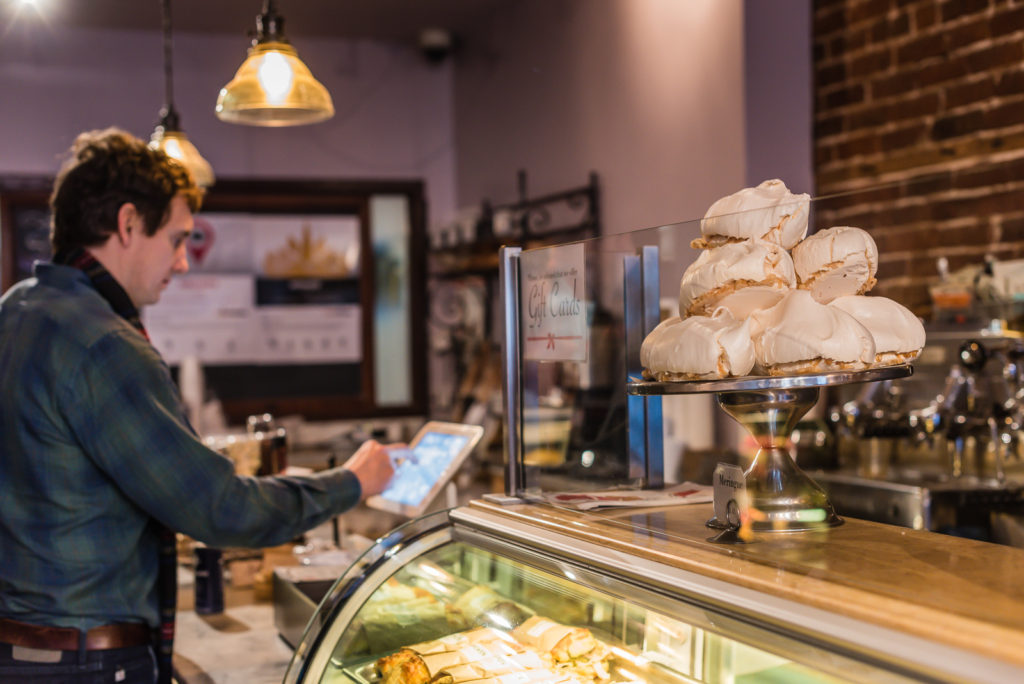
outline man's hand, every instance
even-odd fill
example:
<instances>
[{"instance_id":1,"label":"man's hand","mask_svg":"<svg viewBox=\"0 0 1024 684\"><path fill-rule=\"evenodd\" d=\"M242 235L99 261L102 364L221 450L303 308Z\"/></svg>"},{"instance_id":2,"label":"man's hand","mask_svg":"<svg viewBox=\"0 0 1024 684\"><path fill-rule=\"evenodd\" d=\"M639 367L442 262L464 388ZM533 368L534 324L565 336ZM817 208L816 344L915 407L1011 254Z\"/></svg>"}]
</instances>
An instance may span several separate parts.
<instances>
[{"instance_id":1,"label":"man's hand","mask_svg":"<svg viewBox=\"0 0 1024 684\"><path fill-rule=\"evenodd\" d=\"M355 474L361 485L363 498L380 493L386 487L394 472L389 452L390 446L383 445L374 440L367 440L359 448L345 463L344 467Z\"/></svg>"}]
</instances>

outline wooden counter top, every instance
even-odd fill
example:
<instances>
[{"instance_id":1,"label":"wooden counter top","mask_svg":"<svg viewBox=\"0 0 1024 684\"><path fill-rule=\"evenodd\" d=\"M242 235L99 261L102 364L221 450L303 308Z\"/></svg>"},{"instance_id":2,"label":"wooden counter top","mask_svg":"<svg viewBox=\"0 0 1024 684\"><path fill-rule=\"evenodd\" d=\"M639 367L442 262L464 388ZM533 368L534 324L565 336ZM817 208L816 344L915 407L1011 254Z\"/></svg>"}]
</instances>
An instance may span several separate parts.
<instances>
[{"instance_id":1,"label":"wooden counter top","mask_svg":"<svg viewBox=\"0 0 1024 684\"><path fill-rule=\"evenodd\" d=\"M708 542L714 531L703 525L712 515L711 504L598 512L580 512L539 504L503 506L475 500L472 507L668 565L834 613L957 647L1024 668L1024 550L940 534L846 518L844 525L819 531L788 533L758 533L754 543L731 545Z\"/></svg>"}]
</instances>

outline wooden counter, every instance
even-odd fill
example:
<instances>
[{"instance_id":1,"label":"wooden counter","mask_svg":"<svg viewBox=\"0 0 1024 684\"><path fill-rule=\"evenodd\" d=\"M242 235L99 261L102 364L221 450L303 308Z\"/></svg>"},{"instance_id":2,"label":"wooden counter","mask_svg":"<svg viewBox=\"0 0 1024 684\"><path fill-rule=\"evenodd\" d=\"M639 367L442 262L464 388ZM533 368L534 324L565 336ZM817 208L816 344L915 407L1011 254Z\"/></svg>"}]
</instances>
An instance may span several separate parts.
<instances>
[{"instance_id":1,"label":"wooden counter","mask_svg":"<svg viewBox=\"0 0 1024 684\"><path fill-rule=\"evenodd\" d=\"M691 572L848 617L970 651L1024 668L1024 550L961 538L847 518L843 525L814 532L759 533L751 544L716 544L707 540L716 532L703 525L712 515L711 504L598 512L579 512L538 504L501 506L475 500L471 507Z\"/></svg>"}]
</instances>

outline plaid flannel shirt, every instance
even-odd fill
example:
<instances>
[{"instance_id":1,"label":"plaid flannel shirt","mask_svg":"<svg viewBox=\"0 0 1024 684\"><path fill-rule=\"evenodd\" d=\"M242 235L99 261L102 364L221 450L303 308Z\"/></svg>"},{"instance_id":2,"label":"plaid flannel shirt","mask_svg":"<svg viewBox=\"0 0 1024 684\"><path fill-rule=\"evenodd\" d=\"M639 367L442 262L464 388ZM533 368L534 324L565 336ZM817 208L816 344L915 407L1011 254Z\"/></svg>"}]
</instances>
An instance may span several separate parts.
<instances>
[{"instance_id":1,"label":"plaid flannel shirt","mask_svg":"<svg viewBox=\"0 0 1024 684\"><path fill-rule=\"evenodd\" d=\"M87 276L75 267L38 263L33 277L12 287L0 301L0 507L0 616L32 623L85 629L111 622L159 623L156 584L159 536L157 522L211 545L260 547L280 544L354 506L360 498L360 485L352 472L338 468L307 477L238 477L230 460L202 445L185 418L168 368L154 348L93 289Z\"/></svg>"}]
</instances>

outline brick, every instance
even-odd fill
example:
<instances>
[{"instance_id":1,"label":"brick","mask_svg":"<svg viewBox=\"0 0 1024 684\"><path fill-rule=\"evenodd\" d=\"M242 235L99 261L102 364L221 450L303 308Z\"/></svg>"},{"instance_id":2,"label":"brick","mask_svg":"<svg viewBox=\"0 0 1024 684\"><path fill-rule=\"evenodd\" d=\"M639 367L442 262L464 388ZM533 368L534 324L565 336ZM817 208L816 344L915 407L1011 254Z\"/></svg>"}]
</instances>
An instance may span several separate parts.
<instances>
[{"instance_id":1,"label":"brick","mask_svg":"<svg viewBox=\"0 0 1024 684\"><path fill-rule=\"evenodd\" d=\"M816 144L814 151L814 161L815 167L820 168L834 159L835 153L834 146L827 146Z\"/></svg>"},{"instance_id":2,"label":"brick","mask_svg":"<svg viewBox=\"0 0 1024 684\"><path fill-rule=\"evenodd\" d=\"M847 49L851 54L864 48L869 43L869 33L867 29L862 28L854 30L848 30L845 32L847 44Z\"/></svg>"},{"instance_id":3,"label":"brick","mask_svg":"<svg viewBox=\"0 0 1024 684\"><path fill-rule=\"evenodd\" d=\"M994 129L1015 126L1024 122L1024 100L1017 100L1003 103L989 110L986 114L986 124L987 128Z\"/></svg>"},{"instance_id":4,"label":"brick","mask_svg":"<svg viewBox=\"0 0 1024 684\"><path fill-rule=\"evenodd\" d=\"M1003 219L1001 226L1001 232L1002 240L1008 242L1024 242L1024 218L1016 218L1012 219Z\"/></svg>"},{"instance_id":5,"label":"brick","mask_svg":"<svg viewBox=\"0 0 1024 684\"><path fill-rule=\"evenodd\" d=\"M916 9L914 13L914 23L917 30L921 31L930 27L937 23L939 16L938 10L933 2L926 2L924 5Z\"/></svg>"},{"instance_id":6,"label":"brick","mask_svg":"<svg viewBox=\"0 0 1024 684\"><path fill-rule=\"evenodd\" d=\"M890 209L890 225L899 226L917 223L930 220L932 213L928 204L914 204Z\"/></svg>"},{"instance_id":7,"label":"brick","mask_svg":"<svg viewBox=\"0 0 1024 684\"><path fill-rule=\"evenodd\" d=\"M815 35L820 37L843 30L848 22L846 18L847 12L845 6L839 6L828 11L816 12L813 19L813 28Z\"/></svg>"},{"instance_id":8,"label":"brick","mask_svg":"<svg viewBox=\"0 0 1024 684\"><path fill-rule=\"evenodd\" d=\"M931 247L948 247L976 245L988 245L994 243L994 227L985 219L980 219L973 225L969 225L953 228L947 228L934 231L929 240Z\"/></svg>"},{"instance_id":9,"label":"brick","mask_svg":"<svg viewBox=\"0 0 1024 684\"><path fill-rule=\"evenodd\" d=\"M964 169L956 171L954 175L954 186L959 189L972 189L1010 182L1014 181L1013 170L1009 165L997 165L971 169Z\"/></svg>"},{"instance_id":10,"label":"brick","mask_svg":"<svg viewBox=\"0 0 1024 684\"><path fill-rule=\"evenodd\" d=\"M833 116L814 122L814 137L818 139L842 133L844 129L844 118L840 116Z\"/></svg>"},{"instance_id":11,"label":"brick","mask_svg":"<svg viewBox=\"0 0 1024 684\"><path fill-rule=\"evenodd\" d=\"M908 92L919 88L918 78L919 68L910 70L903 70L896 73L875 78L870 81L871 91L873 98L880 99L902 95Z\"/></svg>"},{"instance_id":12,"label":"brick","mask_svg":"<svg viewBox=\"0 0 1024 684\"><path fill-rule=\"evenodd\" d=\"M932 92L914 96L908 99L895 102L886 107L886 118L889 122L935 115L940 112L941 100L937 93Z\"/></svg>"},{"instance_id":13,"label":"brick","mask_svg":"<svg viewBox=\"0 0 1024 684\"><path fill-rule=\"evenodd\" d=\"M818 88L837 84L843 82L847 77L847 72L846 65L842 63L838 63L815 70L815 83Z\"/></svg>"},{"instance_id":14,"label":"brick","mask_svg":"<svg viewBox=\"0 0 1024 684\"><path fill-rule=\"evenodd\" d=\"M848 8L847 12L849 23L858 23L879 16L883 15L889 10L889 0L853 0L847 3Z\"/></svg>"},{"instance_id":15,"label":"brick","mask_svg":"<svg viewBox=\"0 0 1024 684\"><path fill-rule=\"evenodd\" d=\"M1004 73L1000 74L995 85L994 90L995 94L1000 95L1018 95L1024 92L1024 69L1019 68L1003 72Z\"/></svg>"},{"instance_id":16,"label":"brick","mask_svg":"<svg viewBox=\"0 0 1024 684\"><path fill-rule=\"evenodd\" d=\"M926 231L916 228L880 232L874 236L880 254L892 253L899 251L912 251L919 248L927 238ZM897 275L894 273L888 273L884 275Z\"/></svg>"},{"instance_id":17,"label":"brick","mask_svg":"<svg viewBox=\"0 0 1024 684\"><path fill-rule=\"evenodd\" d=\"M848 87L839 89L828 94L824 97L825 108L831 109L861 102L864 100L864 87L860 84L855 84Z\"/></svg>"},{"instance_id":18,"label":"brick","mask_svg":"<svg viewBox=\"0 0 1024 684\"><path fill-rule=\"evenodd\" d=\"M881 136L881 149L885 152L910 146L916 144L924 139L929 127L923 122L921 122L886 133Z\"/></svg>"},{"instance_id":19,"label":"brick","mask_svg":"<svg viewBox=\"0 0 1024 684\"><path fill-rule=\"evenodd\" d=\"M978 13L987 10L990 5L989 0L948 0L941 5L941 13L943 22L949 22L965 15Z\"/></svg>"},{"instance_id":20,"label":"brick","mask_svg":"<svg viewBox=\"0 0 1024 684\"><path fill-rule=\"evenodd\" d=\"M1019 210L1022 194L1018 191L994 191L977 197L957 199L938 202L933 205L933 211L936 220L949 220L971 215L982 216L1012 212Z\"/></svg>"},{"instance_id":21,"label":"brick","mask_svg":"<svg viewBox=\"0 0 1024 684\"><path fill-rule=\"evenodd\" d=\"M858 110L849 114L847 118L849 131L858 131L866 129L879 128L889 121L888 110L890 108L883 106L877 106Z\"/></svg>"},{"instance_id":22,"label":"brick","mask_svg":"<svg viewBox=\"0 0 1024 684\"><path fill-rule=\"evenodd\" d=\"M984 128L986 119L985 113L979 109L958 114L946 116L936 119L932 127L931 136L933 140L939 141L972 133Z\"/></svg>"},{"instance_id":23,"label":"brick","mask_svg":"<svg viewBox=\"0 0 1024 684\"><path fill-rule=\"evenodd\" d=\"M947 86L944 91L945 95L946 109L952 109L984 101L994 96L996 88L994 78L987 74L984 78L970 82L962 83L954 83Z\"/></svg>"},{"instance_id":24,"label":"brick","mask_svg":"<svg viewBox=\"0 0 1024 684\"><path fill-rule=\"evenodd\" d=\"M844 35L839 35L827 41L815 41L815 56L819 43L822 44L827 54L833 58L840 58L846 53L846 39Z\"/></svg>"},{"instance_id":25,"label":"brick","mask_svg":"<svg viewBox=\"0 0 1024 684\"><path fill-rule=\"evenodd\" d=\"M940 32L917 37L898 47L896 52L897 62L901 64L912 64L927 59L946 55L947 49L947 43L946 36Z\"/></svg>"},{"instance_id":26,"label":"brick","mask_svg":"<svg viewBox=\"0 0 1024 684\"><path fill-rule=\"evenodd\" d=\"M1001 9L994 14L990 20L990 35L995 38L1001 37L1019 31L1024 30L1024 7L1016 7L1018 8Z\"/></svg>"},{"instance_id":27,"label":"brick","mask_svg":"<svg viewBox=\"0 0 1024 684\"><path fill-rule=\"evenodd\" d=\"M881 151L879 139L874 133L840 142L837 146L837 158L844 159L860 155L869 155Z\"/></svg>"},{"instance_id":28,"label":"brick","mask_svg":"<svg viewBox=\"0 0 1024 684\"><path fill-rule=\"evenodd\" d=\"M870 30L870 34L872 42L877 43L887 42L900 37L906 35L910 32L910 21L908 13L900 13L895 19L884 18L874 24Z\"/></svg>"},{"instance_id":29,"label":"brick","mask_svg":"<svg viewBox=\"0 0 1024 684\"><path fill-rule=\"evenodd\" d=\"M896 260L879 263L876 274L876 278L881 282L885 280L901 276L905 274L907 270L907 260ZM884 249L879 245L880 254L888 250L888 248ZM877 286L873 294L878 293ZM880 243L876 242L877 245L885 244L884 242Z\"/></svg>"},{"instance_id":30,"label":"brick","mask_svg":"<svg viewBox=\"0 0 1024 684\"><path fill-rule=\"evenodd\" d=\"M896 182L882 186L875 186L858 193L854 196L861 202L866 203L891 202L902 197L902 190Z\"/></svg>"},{"instance_id":31,"label":"brick","mask_svg":"<svg viewBox=\"0 0 1024 684\"><path fill-rule=\"evenodd\" d=\"M984 16L952 27L946 30L949 46L954 49L970 45L982 41L991 39L991 21L989 17Z\"/></svg>"},{"instance_id":32,"label":"brick","mask_svg":"<svg viewBox=\"0 0 1024 684\"><path fill-rule=\"evenodd\" d=\"M829 54L829 51L823 41L815 40L812 44L812 63L817 65L824 61Z\"/></svg>"},{"instance_id":33,"label":"brick","mask_svg":"<svg viewBox=\"0 0 1024 684\"><path fill-rule=\"evenodd\" d=\"M1020 40L1007 42L976 51L965 56L965 60L969 69L974 72L981 72L1004 66L1014 66L1020 63L1024 57L1024 45Z\"/></svg>"},{"instance_id":34,"label":"brick","mask_svg":"<svg viewBox=\"0 0 1024 684\"><path fill-rule=\"evenodd\" d=\"M854 78L858 78L887 70L891 64L891 53L890 48L886 47L881 49L870 52L851 60L849 72L850 76Z\"/></svg>"},{"instance_id":35,"label":"brick","mask_svg":"<svg viewBox=\"0 0 1024 684\"><path fill-rule=\"evenodd\" d=\"M953 186L953 173L948 170L930 174L923 176L919 176L904 182L903 187L903 195L906 197L925 197L950 190Z\"/></svg>"},{"instance_id":36,"label":"brick","mask_svg":"<svg viewBox=\"0 0 1024 684\"><path fill-rule=\"evenodd\" d=\"M967 76L970 72L964 60L950 59L945 59L923 66L916 72L916 87L926 87L939 84L950 80L959 79Z\"/></svg>"}]
</instances>

